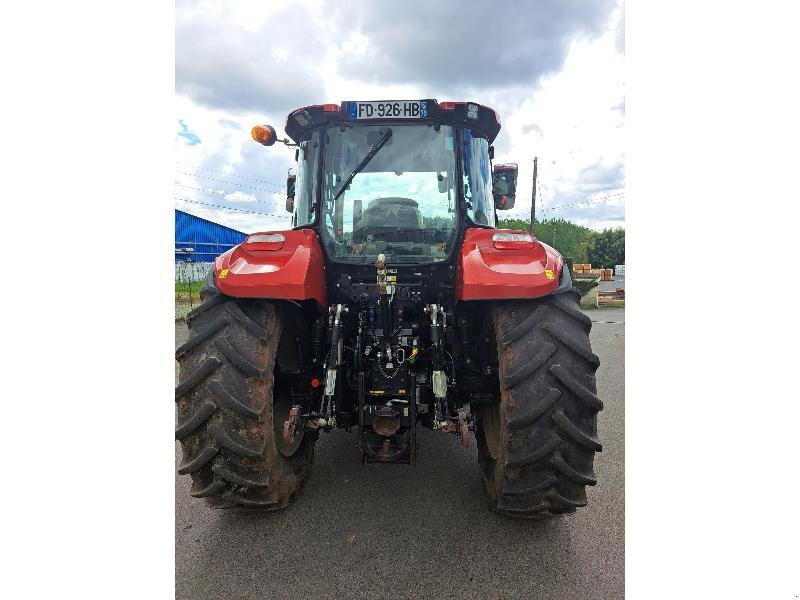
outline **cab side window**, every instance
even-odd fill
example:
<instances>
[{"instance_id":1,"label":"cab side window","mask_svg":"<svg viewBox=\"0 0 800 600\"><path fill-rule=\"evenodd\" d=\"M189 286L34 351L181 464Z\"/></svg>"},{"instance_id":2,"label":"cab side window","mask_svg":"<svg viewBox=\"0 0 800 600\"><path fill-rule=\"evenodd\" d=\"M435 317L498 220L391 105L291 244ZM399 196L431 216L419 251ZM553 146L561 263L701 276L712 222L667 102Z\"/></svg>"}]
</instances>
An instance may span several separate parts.
<instances>
[{"instance_id":1,"label":"cab side window","mask_svg":"<svg viewBox=\"0 0 800 600\"><path fill-rule=\"evenodd\" d=\"M464 158L464 190L468 217L476 224L495 227L495 213L492 192L492 179L489 155L489 143L485 138L474 136L472 130L468 128L463 130Z\"/></svg>"},{"instance_id":2,"label":"cab side window","mask_svg":"<svg viewBox=\"0 0 800 600\"><path fill-rule=\"evenodd\" d=\"M306 225L314 222L315 214L315 203L317 195L317 179L315 175L319 158L319 133L315 130L309 140L302 141L298 147L297 170L297 177L295 187L295 212L293 218L294 226Z\"/></svg>"}]
</instances>

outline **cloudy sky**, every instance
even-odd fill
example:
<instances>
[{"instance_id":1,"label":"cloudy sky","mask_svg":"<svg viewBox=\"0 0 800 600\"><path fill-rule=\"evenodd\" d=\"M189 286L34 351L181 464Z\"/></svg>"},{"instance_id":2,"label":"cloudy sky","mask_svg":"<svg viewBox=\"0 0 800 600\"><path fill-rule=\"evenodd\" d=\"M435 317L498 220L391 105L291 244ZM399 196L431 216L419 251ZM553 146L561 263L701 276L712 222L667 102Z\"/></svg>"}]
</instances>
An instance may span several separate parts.
<instances>
[{"instance_id":1,"label":"cloudy sky","mask_svg":"<svg viewBox=\"0 0 800 600\"><path fill-rule=\"evenodd\" d=\"M355 99L406 99L471 100L496 108L503 127L495 143L495 162L518 162L520 169L516 208L505 215L529 217L533 157L539 156L538 218L560 217L597 229L624 225L624 15L622 3L611 0L514 0L498 3L481 0L455 0L394 2L297 0L178 1L176 7L176 145L175 202L178 209L248 232L289 226L289 218L283 208L286 171L293 163L293 151L280 144L267 149L250 140L250 128L257 123L272 123L281 137L287 113L300 106Z\"/></svg>"}]
</instances>

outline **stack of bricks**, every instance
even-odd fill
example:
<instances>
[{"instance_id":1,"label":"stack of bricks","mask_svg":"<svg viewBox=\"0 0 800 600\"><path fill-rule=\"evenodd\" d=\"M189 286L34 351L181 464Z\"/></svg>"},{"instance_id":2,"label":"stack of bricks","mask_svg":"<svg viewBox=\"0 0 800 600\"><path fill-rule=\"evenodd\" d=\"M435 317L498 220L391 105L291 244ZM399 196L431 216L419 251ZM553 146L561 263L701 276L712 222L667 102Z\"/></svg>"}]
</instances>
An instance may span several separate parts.
<instances>
[{"instance_id":1,"label":"stack of bricks","mask_svg":"<svg viewBox=\"0 0 800 600\"><path fill-rule=\"evenodd\" d=\"M592 268L591 263L575 263L572 270L573 274L587 275L600 278L604 281L609 281L613 279L613 269L608 269Z\"/></svg>"},{"instance_id":2,"label":"stack of bricks","mask_svg":"<svg viewBox=\"0 0 800 600\"><path fill-rule=\"evenodd\" d=\"M583 274L590 274L592 269L591 264L575 263L573 266L573 272Z\"/></svg>"}]
</instances>

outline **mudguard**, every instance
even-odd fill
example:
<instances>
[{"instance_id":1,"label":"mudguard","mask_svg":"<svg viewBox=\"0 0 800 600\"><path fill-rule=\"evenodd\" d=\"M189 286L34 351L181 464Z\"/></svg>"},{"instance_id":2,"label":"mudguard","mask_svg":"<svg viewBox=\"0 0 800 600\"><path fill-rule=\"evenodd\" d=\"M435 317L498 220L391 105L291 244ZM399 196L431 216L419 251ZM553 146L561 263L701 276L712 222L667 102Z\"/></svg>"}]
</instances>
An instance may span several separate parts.
<instances>
[{"instance_id":1,"label":"mudguard","mask_svg":"<svg viewBox=\"0 0 800 600\"><path fill-rule=\"evenodd\" d=\"M563 258L556 250L534 238L533 247L521 249L496 249L492 240L494 233L529 233L523 231L473 228L466 230L458 260L456 280L456 300L520 299L542 297L571 288L571 282L562 281ZM565 277L569 278L568 268Z\"/></svg>"},{"instance_id":2,"label":"mudguard","mask_svg":"<svg viewBox=\"0 0 800 600\"><path fill-rule=\"evenodd\" d=\"M268 234L282 234L285 240L281 248L273 250L256 249L248 244L247 239L241 244L216 258L214 265L214 281L217 288L224 294L235 297L295 300L293 301L314 300L322 311L327 308L324 257L316 232L307 229L270 232L262 232Z\"/></svg>"}]
</instances>

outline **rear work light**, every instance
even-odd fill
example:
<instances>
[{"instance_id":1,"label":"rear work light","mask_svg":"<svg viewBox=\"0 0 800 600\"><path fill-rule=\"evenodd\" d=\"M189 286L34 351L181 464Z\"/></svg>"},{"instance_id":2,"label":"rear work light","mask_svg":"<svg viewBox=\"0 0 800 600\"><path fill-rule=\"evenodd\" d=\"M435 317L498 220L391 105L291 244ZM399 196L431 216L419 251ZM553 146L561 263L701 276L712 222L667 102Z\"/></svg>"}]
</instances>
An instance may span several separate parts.
<instances>
[{"instance_id":1,"label":"rear work light","mask_svg":"<svg viewBox=\"0 0 800 600\"><path fill-rule=\"evenodd\" d=\"M279 250L283 247L285 240L285 236L280 233L272 233L270 234L254 234L249 236L245 242L245 248L248 250Z\"/></svg>"},{"instance_id":2,"label":"rear work light","mask_svg":"<svg viewBox=\"0 0 800 600\"><path fill-rule=\"evenodd\" d=\"M534 249L534 237L529 233L510 233L498 232L493 235L492 240L493 244L496 249L507 250Z\"/></svg>"},{"instance_id":3,"label":"rear work light","mask_svg":"<svg viewBox=\"0 0 800 600\"><path fill-rule=\"evenodd\" d=\"M311 124L312 119L309 113L305 109L301 109L301 110L291 114L294 120L302 127L306 127Z\"/></svg>"}]
</instances>

